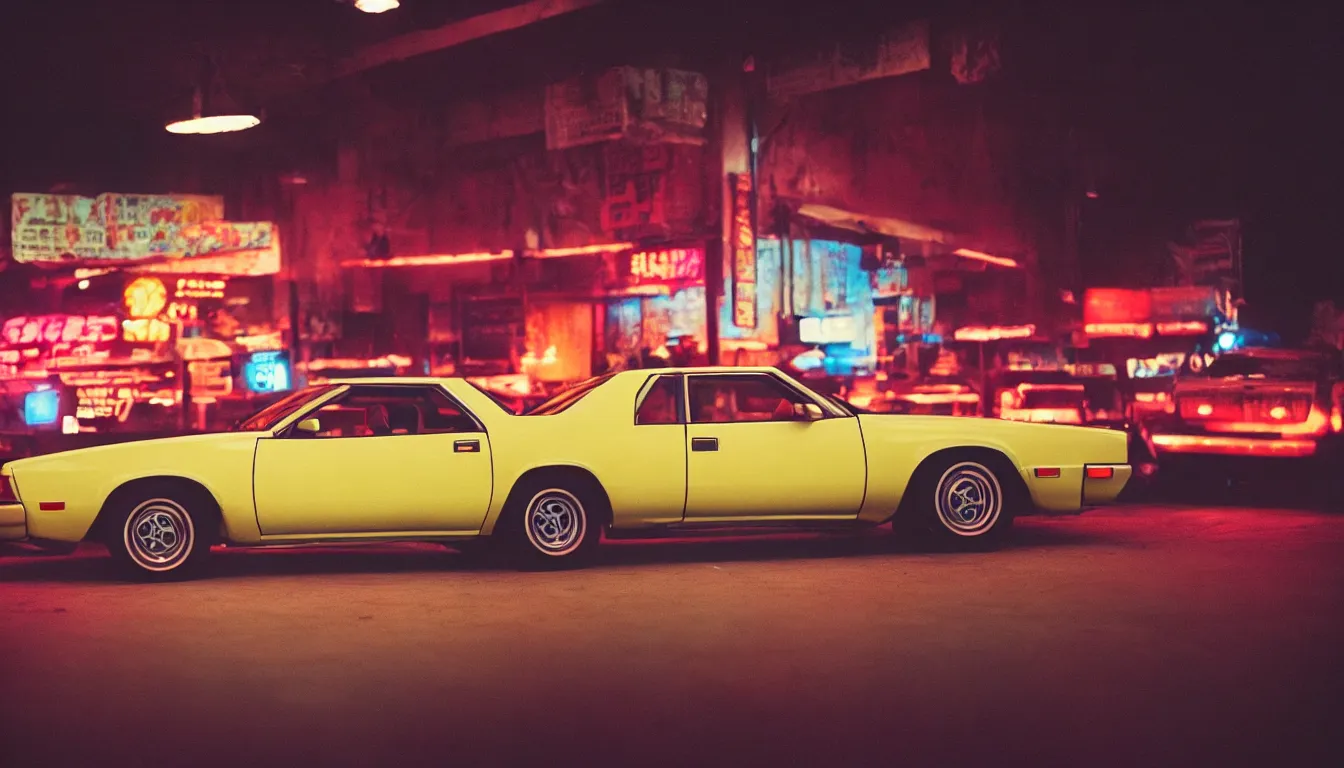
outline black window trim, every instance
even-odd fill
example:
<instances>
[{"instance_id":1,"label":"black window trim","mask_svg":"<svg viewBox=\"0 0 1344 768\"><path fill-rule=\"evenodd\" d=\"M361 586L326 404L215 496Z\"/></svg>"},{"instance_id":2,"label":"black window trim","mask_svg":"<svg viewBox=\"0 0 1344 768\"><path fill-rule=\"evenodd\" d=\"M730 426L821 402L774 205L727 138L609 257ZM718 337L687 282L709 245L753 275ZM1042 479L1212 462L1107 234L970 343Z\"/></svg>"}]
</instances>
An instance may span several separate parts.
<instances>
[{"instance_id":1,"label":"black window trim","mask_svg":"<svg viewBox=\"0 0 1344 768\"><path fill-rule=\"evenodd\" d=\"M488 433L481 419L440 383L408 383L347 383L335 388L327 397L322 398L286 425L275 432L273 437L283 439L296 439L294 433L298 424L317 411L359 388L368 388L437 389L473 423L476 429L473 433L436 432L423 434L440 435ZM373 437L398 437L419 436L421 432L416 435L356 435L320 438L324 440L337 440Z\"/></svg>"},{"instance_id":2,"label":"black window trim","mask_svg":"<svg viewBox=\"0 0 1344 768\"><path fill-rule=\"evenodd\" d=\"M632 419L634 426L658 426L687 425L688 421L688 405L686 397L687 389L685 375L681 373L656 373L648 376L640 387L636 394ZM670 424L639 424L638 419L639 409L659 378L666 378L673 379L677 390L674 395L677 405L676 421Z\"/></svg>"},{"instance_id":3,"label":"black window trim","mask_svg":"<svg viewBox=\"0 0 1344 768\"><path fill-rule=\"evenodd\" d=\"M685 424L701 424L724 423L749 424L782 423L773 420L767 421L698 422L693 421L690 416L691 412L689 399L690 379L694 377L740 378L750 376L762 376L772 379L787 390L794 393L804 401L818 406L821 410L823 419L840 418L856 418L851 414L842 415L834 413L831 405L817 402L817 396L809 391L799 388L775 373L769 371L747 370L727 370L721 372L717 371L699 372L684 374L682 386Z\"/></svg>"}]
</instances>

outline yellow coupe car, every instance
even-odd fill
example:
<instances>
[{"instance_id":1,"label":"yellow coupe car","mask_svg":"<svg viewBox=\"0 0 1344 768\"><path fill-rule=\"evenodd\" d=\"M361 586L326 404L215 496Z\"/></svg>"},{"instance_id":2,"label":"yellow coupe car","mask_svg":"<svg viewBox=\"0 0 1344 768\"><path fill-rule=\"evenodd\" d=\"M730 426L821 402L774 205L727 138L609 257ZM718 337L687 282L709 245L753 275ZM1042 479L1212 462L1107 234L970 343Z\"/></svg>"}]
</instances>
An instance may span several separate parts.
<instances>
[{"instance_id":1,"label":"yellow coupe car","mask_svg":"<svg viewBox=\"0 0 1344 768\"><path fill-rule=\"evenodd\" d=\"M215 544L232 546L384 540L501 540L537 564L574 563L591 553L604 532L636 536L670 529L893 524L918 526L954 542L994 539L1010 527L1014 515L1031 511L1068 512L1115 499L1130 477L1125 434L1102 429L952 417L865 414L816 393L774 368L689 368L630 371L594 378L554 397L525 415L514 415L465 379L396 378L337 381L296 391L226 432L109 445L19 460L0 468L0 538L63 542L100 541L132 572L157 578L195 571Z\"/></svg>"}]
</instances>

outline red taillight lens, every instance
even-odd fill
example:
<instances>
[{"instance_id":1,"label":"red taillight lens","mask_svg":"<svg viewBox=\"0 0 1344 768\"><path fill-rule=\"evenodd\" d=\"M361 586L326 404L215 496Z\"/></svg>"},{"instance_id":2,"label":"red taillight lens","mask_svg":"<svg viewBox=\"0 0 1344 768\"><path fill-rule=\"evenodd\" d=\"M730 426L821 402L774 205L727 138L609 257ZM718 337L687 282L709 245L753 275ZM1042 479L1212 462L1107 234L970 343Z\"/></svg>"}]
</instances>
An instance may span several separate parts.
<instances>
[{"instance_id":1,"label":"red taillight lens","mask_svg":"<svg viewBox=\"0 0 1344 768\"><path fill-rule=\"evenodd\" d=\"M0 502L17 502L18 499L12 483L9 477L5 476L0 476Z\"/></svg>"},{"instance_id":2,"label":"red taillight lens","mask_svg":"<svg viewBox=\"0 0 1344 768\"><path fill-rule=\"evenodd\" d=\"M1087 467L1085 476L1089 479L1111 479L1114 475L1114 467Z\"/></svg>"},{"instance_id":3,"label":"red taillight lens","mask_svg":"<svg viewBox=\"0 0 1344 768\"><path fill-rule=\"evenodd\" d=\"M1037 478L1056 478L1060 477L1061 471L1057 466L1053 468L1035 468L1034 473Z\"/></svg>"}]
</instances>

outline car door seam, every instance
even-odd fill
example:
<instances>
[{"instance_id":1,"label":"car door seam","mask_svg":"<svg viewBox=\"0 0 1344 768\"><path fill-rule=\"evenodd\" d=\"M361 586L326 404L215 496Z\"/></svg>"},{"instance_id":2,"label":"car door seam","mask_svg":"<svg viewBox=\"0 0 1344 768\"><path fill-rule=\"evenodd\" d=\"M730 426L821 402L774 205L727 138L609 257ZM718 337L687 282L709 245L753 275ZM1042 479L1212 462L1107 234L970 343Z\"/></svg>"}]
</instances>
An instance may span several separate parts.
<instances>
[{"instance_id":1,"label":"car door seam","mask_svg":"<svg viewBox=\"0 0 1344 768\"><path fill-rule=\"evenodd\" d=\"M259 536L266 536L260 518L256 492L256 478L259 449L261 438L258 438L254 444L254 451L251 472L251 494L253 499L254 515L258 530Z\"/></svg>"},{"instance_id":2,"label":"car door seam","mask_svg":"<svg viewBox=\"0 0 1344 768\"><path fill-rule=\"evenodd\" d=\"M856 416L855 419L858 429L863 456L864 478L864 485L860 505L856 513L856 518L862 515L866 504L866 499L869 488L870 469L866 446L866 440L863 433L862 420Z\"/></svg>"}]
</instances>

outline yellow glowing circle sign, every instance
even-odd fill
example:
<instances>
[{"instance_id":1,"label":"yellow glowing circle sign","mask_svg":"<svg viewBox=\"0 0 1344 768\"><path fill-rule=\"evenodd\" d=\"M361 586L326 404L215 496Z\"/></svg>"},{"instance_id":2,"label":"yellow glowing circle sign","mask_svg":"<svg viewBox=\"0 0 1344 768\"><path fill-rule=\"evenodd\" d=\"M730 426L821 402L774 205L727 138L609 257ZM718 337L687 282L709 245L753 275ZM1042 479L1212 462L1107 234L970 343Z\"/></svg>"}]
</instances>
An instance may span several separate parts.
<instances>
[{"instance_id":1,"label":"yellow glowing circle sign","mask_svg":"<svg viewBox=\"0 0 1344 768\"><path fill-rule=\"evenodd\" d=\"M129 316L136 319L152 318L158 316L166 306L168 297L166 287L158 277L138 277L126 286L123 297Z\"/></svg>"}]
</instances>

